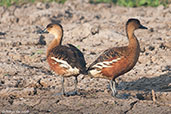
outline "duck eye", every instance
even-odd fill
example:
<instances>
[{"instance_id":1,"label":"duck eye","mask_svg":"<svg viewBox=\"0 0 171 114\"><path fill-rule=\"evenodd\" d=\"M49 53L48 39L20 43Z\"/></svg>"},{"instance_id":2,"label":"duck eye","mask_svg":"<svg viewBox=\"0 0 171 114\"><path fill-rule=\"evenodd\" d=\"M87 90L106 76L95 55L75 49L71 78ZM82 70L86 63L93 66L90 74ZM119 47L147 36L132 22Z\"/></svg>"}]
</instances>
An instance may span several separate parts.
<instances>
[{"instance_id":1,"label":"duck eye","mask_svg":"<svg viewBox=\"0 0 171 114\"><path fill-rule=\"evenodd\" d=\"M140 24L139 20L138 22L137 20L137 24Z\"/></svg>"},{"instance_id":2,"label":"duck eye","mask_svg":"<svg viewBox=\"0 0 171 114\"><path fill-rule=\"evenodd\" d=\"M51 24L47 25L47 28L52 28L53 26L54 25Z\"/></svg>"},{"instance_id":3,"label":"duck eye","mask_svg":"<svg viewBox=\"0 0 171 114\"><path fill-rule=\"evenodd\" d=\"M48 27L50 28L54 27L52 26L52 25Z\"/></svg>"}]
</instances>

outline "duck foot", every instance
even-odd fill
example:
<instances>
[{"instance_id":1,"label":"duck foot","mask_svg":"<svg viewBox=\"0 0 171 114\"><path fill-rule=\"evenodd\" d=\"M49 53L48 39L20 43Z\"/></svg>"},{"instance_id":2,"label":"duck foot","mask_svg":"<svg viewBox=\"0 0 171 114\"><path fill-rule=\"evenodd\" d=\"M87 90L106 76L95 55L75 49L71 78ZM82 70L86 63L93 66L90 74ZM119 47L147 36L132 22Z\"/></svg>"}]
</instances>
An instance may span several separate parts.
<instances>
[{"instance_id":1,"label":"duck foot","mask_svg":"<svg viewBox=\"0 0 171 114\"><path fill-rule=\"evenodd\" d=\"M77 91L74 91L66 93L66 96L72 96L79 95L77 96L81 95L81 93Z\"/></svg>"},{"instance_id":2,"label":"duck foot","mask_svg":"<svg viewBox=\"0 0 171 114\"><path fill-rule=\"evenodd\" d=\"M112 97L116 97L118 94L117 90L116 92L112 92L111 95Z\"/></svg>"},{"instance_id":3,"label":"duck foot","mask_svg":"<svg viewBox=\"0 0 171 114\"><path fill-rule=\"evenodd\" d=\"M52 96L62 96L62 95L66 96L66 93L56 93Z\"/></svg>"},{"instance_id":4,"label":"duck foot","mask_svg":"<svg viewBox=\"0 0 171 114\"><path fill-rule=\"evenodd\" d=\"M74 92L69 92L68 91L67 96L73 96L78 94L78 92L76 91L72 91Z\"/></svg>"},{"instance_id":5,"label":"duck foot","mask_svg":"<svg viewBox=\"0 0 171 114\"><path fill-rule=\"evenodd\" d=\"M61 93L56 93L52 96L62 96L62 95L67 97L72 96L78 95L79 97L81 94L82 93L75 91L71 91L73 92Z\"/></svg>"},{"instance_id":6,"label":"duck foot","mask_svg":"<svg viewBox=\"0 0 171 114\"><path fill-rule=\"evenodd\" d=\"M129 99L127 98L131 95L129 94L124 93L122 94L117 94L113 97L115 97L119 99Z\"/></svg>"}]
</instances>

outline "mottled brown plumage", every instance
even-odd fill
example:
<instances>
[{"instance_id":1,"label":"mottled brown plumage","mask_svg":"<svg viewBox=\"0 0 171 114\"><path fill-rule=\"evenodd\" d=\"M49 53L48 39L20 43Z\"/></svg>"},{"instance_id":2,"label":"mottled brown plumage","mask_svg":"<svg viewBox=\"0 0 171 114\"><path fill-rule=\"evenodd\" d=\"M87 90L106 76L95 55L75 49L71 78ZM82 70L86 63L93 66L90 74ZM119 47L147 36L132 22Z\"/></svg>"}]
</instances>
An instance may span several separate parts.
<instances>
[{"instance_id":1,"label":"mottled brown plumage","mask_svg":"<svg viewBox=\"0 0 171 114\"><path fill-rule=\"evenodd\" d=\"M113 96L117 95L116 94L115 83L115 79L119 76L131 70L135 65L138 60L140 52L140 48L139 43L135 35L134 36L134 31L137 29L147 29L147 28L141 25L138 19L129 19L126 24L126 31L129 42L129 44L128 46L120 47L116 47L108 49L102 54L89 66L88 71L89 75L93 77L99 78L103 78L111 80L110 83L111 88Z\"/></svg>"},{"instance_id":2,"label":"mottled brown plumage","mask_svg":"<svg viewBox=\"0 0 171 114\"><path fill-rule=\"evenodd\" d=\"M77 76L82 73L82 74L86 74L86 63L83 55L81 51L71 44L63 45L62 44L63 30L61 25L59 24L48 24L45 30L46 31L54 35L55 37L51 42L48 47L46 57L47 55L47 61L50 67L50 69L54 71L57 75L62 77L62 94L65 94L64 87L64 77L68 77L73 76L75 77L75 89L74 94L77 94L77 85L78 81L77 80Z\"/></svg>"}]
</instances>

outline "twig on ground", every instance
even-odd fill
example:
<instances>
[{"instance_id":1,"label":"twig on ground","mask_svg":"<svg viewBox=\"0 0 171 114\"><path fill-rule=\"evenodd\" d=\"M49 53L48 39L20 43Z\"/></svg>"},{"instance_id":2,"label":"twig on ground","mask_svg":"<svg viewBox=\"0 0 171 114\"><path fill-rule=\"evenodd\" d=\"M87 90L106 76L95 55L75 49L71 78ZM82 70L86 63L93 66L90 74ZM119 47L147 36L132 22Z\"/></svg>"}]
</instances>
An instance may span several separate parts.
<instances>
[{"instance_id":1,"label":"twig on ground","mask_svg":"<svg viewBox=\"0 0 171 114\"><path fill-rule=\"evenodd\" d=\"M152 90L152 98L153 102L159 105L166 106L170 106L171 108L171 104L165 103L160 102L156 100L156 97L155 92L156 91Z\"/></svg>"}]
</instances>

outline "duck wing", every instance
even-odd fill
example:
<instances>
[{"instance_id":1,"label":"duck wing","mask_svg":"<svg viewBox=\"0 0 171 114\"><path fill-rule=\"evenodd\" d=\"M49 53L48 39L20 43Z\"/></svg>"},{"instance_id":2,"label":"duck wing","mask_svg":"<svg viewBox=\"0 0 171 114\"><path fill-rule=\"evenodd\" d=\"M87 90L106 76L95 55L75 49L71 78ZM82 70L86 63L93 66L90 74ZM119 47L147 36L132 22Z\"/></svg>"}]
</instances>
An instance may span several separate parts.
<instances>
[{"instance_id":1,"label":"duck wing","mask_svg":"<svg viewBox=\"0 0 171 114\"><path fill-rule=\"evenodd\" d=\"M61 66L67 67L69 65L73 68L75 67L81 71L79 72L84 74L86 71L86 64L83 53L81 51L71 44L67 44L69 45L61 45L56 47L51 50L48 56L49 58L49 55L52 59L56 60L59 64L64 64Z\"/></svg>"},{"instance_id":2,"label":"duck wing","mask_svg":"<svg viewBox=\"0 0 171 114\"><path fill-rule=\"evenodd\" d=\"M110 65L115 62L116 62L121 59L124 55L123 56L121 52L120 54L119 48L112 48L105 50L90 66L89 66L88 70L91 70L98 67L98 66L101 67L106 67Z\"/></svg>"}]
</instances>

